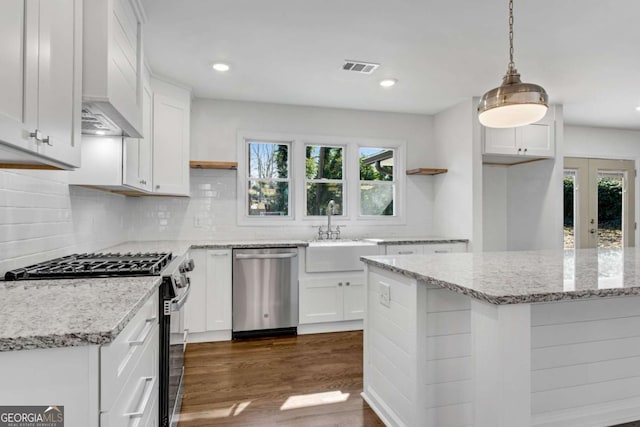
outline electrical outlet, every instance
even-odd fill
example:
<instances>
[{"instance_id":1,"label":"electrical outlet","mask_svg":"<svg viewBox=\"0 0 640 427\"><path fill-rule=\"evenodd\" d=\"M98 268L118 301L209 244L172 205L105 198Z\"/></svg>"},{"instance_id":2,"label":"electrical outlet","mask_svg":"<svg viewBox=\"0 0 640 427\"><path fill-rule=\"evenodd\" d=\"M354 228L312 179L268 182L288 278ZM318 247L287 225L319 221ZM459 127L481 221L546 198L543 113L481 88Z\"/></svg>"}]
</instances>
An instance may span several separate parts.
<instances>
[{"instance_id":1,"label":"electrical outlet","mask_svg":"<svg viewBox=\"0 0 640 427\"><path fill-rule=\"evenodd\" d=\"M386 284L387 283L380 282L379 286L380 296L380 301L381 305L388 307L390 307L390 285Z\"/></svg>"}]
</instances>

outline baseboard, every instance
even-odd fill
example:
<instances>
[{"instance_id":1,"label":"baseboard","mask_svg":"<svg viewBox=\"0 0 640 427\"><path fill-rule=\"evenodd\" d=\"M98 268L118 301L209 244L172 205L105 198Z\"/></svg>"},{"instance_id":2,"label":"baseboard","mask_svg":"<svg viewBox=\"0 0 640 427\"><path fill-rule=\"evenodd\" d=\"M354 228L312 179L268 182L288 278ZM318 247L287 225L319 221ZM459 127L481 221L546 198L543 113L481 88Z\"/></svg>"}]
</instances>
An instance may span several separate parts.
<instances>
[{"instance_id":1,"label":"baseboard","mask_svg":"<svg viewBox=\"0 0 640 427\"><path fill-rule=\"evenodd\" d=\"M403 423L396 418L390 410L381 400L377 398L377 394L370 390L366 390L361 393L361 396L376 414L381 421L388 427L408 427Z\"/></svg>"},{"instance_id":2,"label":"baseboard","mask_svg":"<svg viewBox=\"0 0 640 427\"><path fill-rule=\"evenodd\" d=\"M219 331L210 331L194 333L190 332L188 335L187 340L188 343L216 342L221 341L231 341L232 334L232 330L223 330Z\"/></svg>"},{"instance_id":3,"label":"baseboard","mask_svg":"<svg viewBox=\"0 0 640 427\"><path fill-rule=\"evenodd\" d=\"M363 320L359 319L359 320L332 322L309 324L300 324L298 327L298 335L313 334L321 333L340 332L359 330L363 330Z\"/></svg>"},{"instance_id":4,"label":"baseboard","mask_svg":"<svg viewBox=\"0 0 640 427\"><path fill-rule=\"evenodd\" d=\"M591 405L587 407L581 407L563 411L556 411L532 417L532 426L539 427L598 427L615 425L630 422L636 421L640 419L640 397L637 397L628 399L600 404Z\"/></svg>"}]
</instances>

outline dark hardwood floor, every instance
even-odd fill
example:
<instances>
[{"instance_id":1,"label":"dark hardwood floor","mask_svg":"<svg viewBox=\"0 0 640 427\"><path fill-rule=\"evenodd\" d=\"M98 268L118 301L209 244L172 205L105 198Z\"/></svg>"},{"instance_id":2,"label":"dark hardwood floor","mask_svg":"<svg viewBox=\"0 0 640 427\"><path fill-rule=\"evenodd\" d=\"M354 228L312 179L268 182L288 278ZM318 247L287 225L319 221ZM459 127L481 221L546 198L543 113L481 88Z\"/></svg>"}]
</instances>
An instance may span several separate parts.
<instances>
[{"instance_id":1,"label":"dark hardwood floor","mask_svg":"<svg viewBox=\"0 0 640 427\"><path fill-rule=\"evenodd\" d=\"M302 426L306 427L335 426L346 427L369 426L384 426L360 396L362 389L362 332L337 333L232 342L189 344L185 356L185 390L179 427L214 426Z\"/></svg>"}]
</instances>

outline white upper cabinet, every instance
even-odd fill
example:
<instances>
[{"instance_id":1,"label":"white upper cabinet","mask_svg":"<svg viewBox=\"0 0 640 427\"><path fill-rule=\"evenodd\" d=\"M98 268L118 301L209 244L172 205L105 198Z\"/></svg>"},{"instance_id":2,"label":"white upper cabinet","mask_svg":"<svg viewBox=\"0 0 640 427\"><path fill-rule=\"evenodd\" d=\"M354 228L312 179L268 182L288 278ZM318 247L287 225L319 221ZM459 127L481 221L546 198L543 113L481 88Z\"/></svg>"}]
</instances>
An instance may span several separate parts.
<instances>
[{"instance_id":1,"label":"white upper cabinet","mask_svg":"<svg viewBox=\"0 0 640 427\"><path fill-rule=\"evenodd\" d=\"M191 92L188 90L157 79L152 79L153 99L153 193L185 196L189 195L190 112Z\"/></svg>"},{"instance_id":2,"label":"white upper cabinet","mask_svg":"<svg viewBox=\"0 0 640 427\"><path fill-rule=\"evenodd\" d=\"M152 191L152 122L153 94L149 83L146 79L143 85L142 126L144 138L125 138L124 159L124 173L123 184L146 191Z\"/></svg>"},{"instance_id":3,"label":"white upper cabinet","mask_svg":"<svg viewBox=\"0 0 640 427\"><path fill-rule=\"evenodd\" d=\"M512 158L517 157L525 161L530 158L553 158L555 154L555 132L556 122L555 118L556 106L550 106L546 116L540 121L530 125L514 128L483 128L483 151L485 163L518 163Z\"/></svg>"},{"instance_id":4,"label":"white upper cabinet","mask_svg":"<svg viewBox=\"0 0 640 427\"><path fill-rule=\"evenodd\" d=\"M103 114L112 122L123 131L126 136L137 138L142 137L143 69L142 28L142 9L135 0L85 0L84 27L84 68L83 99L84 105L94 113ZM89 123L82 128L85 133L93 132Z\"/></svg>"},{"instance_id":5,"label":"white upper cabinet","mask_svg":"<svg viewBox=\"0 0 640 427\"><path fill-rule=\"evenodd\" d=\"M0 163L7 164L19 163L43 167L70 169L79 165L80 155L80 115L82 72L82 0L6 0L0 3L0 124Z\"/></svg>"}]
</instances>

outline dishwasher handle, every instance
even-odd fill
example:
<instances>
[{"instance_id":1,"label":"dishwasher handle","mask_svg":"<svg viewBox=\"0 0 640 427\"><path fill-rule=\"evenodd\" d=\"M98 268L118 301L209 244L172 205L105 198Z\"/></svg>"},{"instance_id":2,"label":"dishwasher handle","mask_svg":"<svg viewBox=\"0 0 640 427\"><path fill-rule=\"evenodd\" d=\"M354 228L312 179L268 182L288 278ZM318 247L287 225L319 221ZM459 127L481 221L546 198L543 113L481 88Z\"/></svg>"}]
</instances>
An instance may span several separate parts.
<instances>
[{"instance_id":1,"label":"dishwasher handle","mask_svg":"<svg viewBox=\"0 0 640 427\"><path fill-rule=\"evenodd\" d=\"M273 254L235 254L235 259L285 259L297 257L297 253L275 253Z\"/></svg>"}]
</instances>

